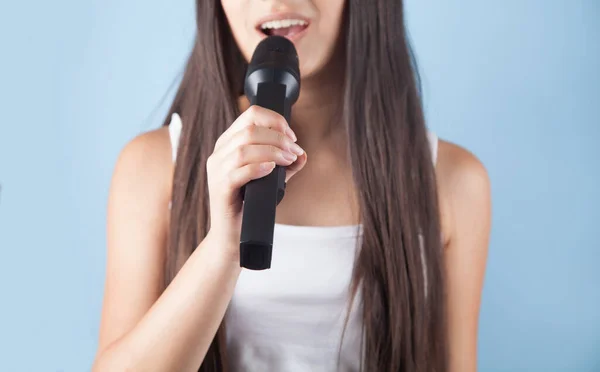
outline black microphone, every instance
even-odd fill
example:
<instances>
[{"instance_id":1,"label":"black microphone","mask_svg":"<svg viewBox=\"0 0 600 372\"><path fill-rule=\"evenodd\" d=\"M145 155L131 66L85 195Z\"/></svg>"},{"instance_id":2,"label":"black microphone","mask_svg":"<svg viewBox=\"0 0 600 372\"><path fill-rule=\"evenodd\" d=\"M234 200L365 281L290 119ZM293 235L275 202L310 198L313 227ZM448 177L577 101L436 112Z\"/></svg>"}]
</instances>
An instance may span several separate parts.
<instances>
[{"instance_id":1,"label":"black microphone","mask_svg":"<svg viewBox=\"0 0 600 372\"><path fill-rule=\"evenodd\" d=\"M274 111L280 114L289 122L291 114L291 106L298 98L300 90L300 76L297 52L292 42L282 36L270 36L260 42L255 50L247 70L244 87L245 94L252 105L257 105ZM276 207L283 198L285 190L285 167L277 165L270 174L262 178L251 181L245 185L242 191L244 200L240 244L240 266L246 268L254 270L263 270L271 267L272 249L275 220Z\"/></svg>"}]
</instances>

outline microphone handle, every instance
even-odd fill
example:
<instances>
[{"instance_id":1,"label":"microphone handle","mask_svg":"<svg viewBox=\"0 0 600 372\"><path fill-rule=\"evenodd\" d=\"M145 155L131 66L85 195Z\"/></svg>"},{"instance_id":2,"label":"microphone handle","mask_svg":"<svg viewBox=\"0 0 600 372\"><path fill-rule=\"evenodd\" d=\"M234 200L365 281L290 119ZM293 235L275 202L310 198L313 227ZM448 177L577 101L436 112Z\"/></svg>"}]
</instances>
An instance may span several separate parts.
<instances>
[{"instance_id":1,"label":"microphone handle","mask_svg":"<svg viewBox=\"0 0 600 372\"><path fill-rule=\"evenodd\" d=\"M244 186L242 193L244 199L240 244L240 266L252 270L262 270L271 268L272 248L276 211L276 207L283 198L285 190L285 167L277 165L273 171L267 176L251 181ZM291 105L286 99L286 85L272 82L258 83L256 96L250 97L250 103L278 112L289 122L291 111Z\"/></svg>"}]
</instances>

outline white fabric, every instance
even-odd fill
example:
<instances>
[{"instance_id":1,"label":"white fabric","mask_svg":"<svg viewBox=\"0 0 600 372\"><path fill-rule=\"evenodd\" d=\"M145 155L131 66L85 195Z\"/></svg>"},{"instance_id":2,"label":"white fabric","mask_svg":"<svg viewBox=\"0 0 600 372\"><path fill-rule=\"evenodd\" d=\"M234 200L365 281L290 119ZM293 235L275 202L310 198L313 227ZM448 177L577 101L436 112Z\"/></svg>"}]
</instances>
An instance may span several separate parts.
<instances>
[{"instance_id":1,"label":"white fabric","mask_svg":"<svg viewBox=\"0 0 600 372\"><path fill-rule=\"evenodd\" d=\"M349 290L357 244L361 236L361 226L311 227L276 224L274 231L274 246L271 269L263 271L242 270L226 314L228 358L233 372L277 371L284 372L302 372L359 371L361 351L360 291L354 302L341 346L343 325L348 312ZM174 114L169 128L175 160L182 124L179 116ZM438 137L432 132L428 132L434 165L437 157Z\"/></svg>"},{"instance_id":2,"label":"white fabric","mask_svg":"<svg viewBox=\"0 0 600 372\"><path fill-rule=\"evenodd\" d=\"M171 141L171 145L172 155L173 162L175 162L180 138L182 129L182 122L180 116L176 113L174 113L171 118L170 124L169 124L168 128Z\"/></svg>"}]
</instances>

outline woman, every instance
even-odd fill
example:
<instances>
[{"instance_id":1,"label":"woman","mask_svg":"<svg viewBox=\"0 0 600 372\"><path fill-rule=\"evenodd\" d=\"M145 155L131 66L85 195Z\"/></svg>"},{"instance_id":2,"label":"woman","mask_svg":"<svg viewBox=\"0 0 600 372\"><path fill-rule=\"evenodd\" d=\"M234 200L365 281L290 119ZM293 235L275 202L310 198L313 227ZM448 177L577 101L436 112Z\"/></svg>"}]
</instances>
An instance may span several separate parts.
<instances>
[{"instance_id":1,"label":"woman","mask_svg":"<svg viewBox=\"0 0 600 372\"><path fill-rule=\"evenodd\" d=\"M98 354L93 368L97 371L335 371L476 371L477 324L490 225L490 191L486 170L473 155L456 145L440 140L426 130L415 74L405 31L403 5L399 0L197 0L197 38L165 127L139 136L125 147L116 165L109 198L107 272ZM290 124L274 112L250 105L241 93L246 64L260 40L271 34L290 38L298 50L302 80L300 97L294 106ZM242 202L239 189L248 181L267 175L276 164L287 167L287 193L277 209L272 270L248 271L238 267Z\"/></svg>"}]
</instances>

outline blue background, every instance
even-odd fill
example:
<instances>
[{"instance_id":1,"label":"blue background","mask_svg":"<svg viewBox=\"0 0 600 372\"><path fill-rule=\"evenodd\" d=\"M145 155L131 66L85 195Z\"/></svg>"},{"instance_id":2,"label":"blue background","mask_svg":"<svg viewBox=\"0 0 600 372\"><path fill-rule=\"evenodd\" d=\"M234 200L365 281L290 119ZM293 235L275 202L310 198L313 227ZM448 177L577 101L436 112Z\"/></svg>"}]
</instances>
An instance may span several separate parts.
<instances>
[{"instance_id":1,"label":"blue background","mask_svg":"<svg viewBox=\"0 0 600 372\"><path fill-rule=\"evenodd\" d=\"M409 0L407 4L409 26L423 77L426 110L430 126L442 137L471 149L487 165L493 186L493 228L481 315L479 346L479 371L600 371L600 284L598 226L600 219L600 164L600 0L419 1ZM137 133L155 128L161 123L189 48L195 26L192 1L61 0L49 2L5 2L0 12L0 113L0 250L0 371L86 371L94 358L103 285L105 254L105 207L112 168L121 147Z\"/></svg>"}]
</instances>

